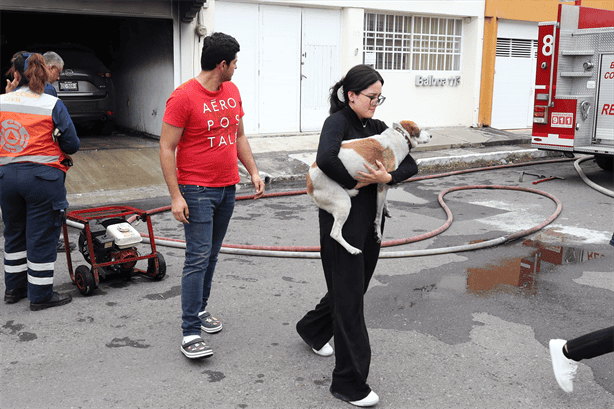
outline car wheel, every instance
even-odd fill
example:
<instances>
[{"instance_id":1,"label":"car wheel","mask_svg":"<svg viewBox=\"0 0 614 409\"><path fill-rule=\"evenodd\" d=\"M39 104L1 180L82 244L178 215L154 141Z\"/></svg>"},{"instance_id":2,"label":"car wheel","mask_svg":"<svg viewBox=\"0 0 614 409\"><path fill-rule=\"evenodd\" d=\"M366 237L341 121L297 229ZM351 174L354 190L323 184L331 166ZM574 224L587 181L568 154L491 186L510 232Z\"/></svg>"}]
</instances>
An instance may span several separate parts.
<instances>
[{"instance_id":1,"label":"car wheel","mask_svg":"<svg viewBox=\"0 0 614 409\"><path fill-rule=\"evenodd\" d=\"M108 120L104 121L100 121L96 128L97 132L101 135L109 135L113 132L114 128L114 121L112 120Z\"/></svg>"}]
</instances>

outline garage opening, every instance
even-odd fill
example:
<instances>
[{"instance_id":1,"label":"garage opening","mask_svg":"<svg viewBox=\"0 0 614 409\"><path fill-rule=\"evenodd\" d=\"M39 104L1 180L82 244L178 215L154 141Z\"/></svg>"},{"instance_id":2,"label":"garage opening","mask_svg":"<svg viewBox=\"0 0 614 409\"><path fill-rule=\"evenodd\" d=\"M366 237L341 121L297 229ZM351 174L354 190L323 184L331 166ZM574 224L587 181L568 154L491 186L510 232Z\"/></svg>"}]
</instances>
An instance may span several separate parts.
<instances>
[{"instance_id":1,"label":"garage opening","mask_svg":"<svg viewBox=\"0 0 614 409\"><path fill-rule=\"evenodd\" d=\"M159 135L166 100L173 90L173 19L116 16L12 11L0 11L1 38L0 43L0 65L2 69L2 92L4 91L5 77L13 53L21 51L55 51L62 56L61 50L71 46L88 48L108 69L114 90L114 112L107 117L116 127L152 135ZM65 81L59 97L79 87L78 81L62 76ZM91 127L92 123L84 123L87 129L98 130ZM55 82L56 90L60 91L59 82ZM84 103L89 95L83 95ZM71 67L65 66L65 71Z\"/></svg>"}]
</instances>

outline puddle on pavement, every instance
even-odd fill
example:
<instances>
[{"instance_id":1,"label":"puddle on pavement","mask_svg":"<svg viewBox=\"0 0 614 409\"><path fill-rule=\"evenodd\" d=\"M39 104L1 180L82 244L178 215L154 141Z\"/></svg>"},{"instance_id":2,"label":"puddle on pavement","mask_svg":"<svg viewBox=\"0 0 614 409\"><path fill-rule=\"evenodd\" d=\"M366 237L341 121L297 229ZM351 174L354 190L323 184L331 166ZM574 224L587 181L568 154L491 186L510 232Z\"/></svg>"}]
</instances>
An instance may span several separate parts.
<instances>
[{"instance_id":1,"label":"puddle on pavement","mask_svg":"<svg viewBox=\"0 0 614 409\"><path fill-rule=\"evenodd\" d=\"M538 285L536 280L544 262L556 265L581 263L606 256L604 254L573 247L548 245L526 239L522 244L533 249L530 255L502 260L497 264L467 269L467 277L466 288L468 292L480 295L485 295L495 292L515 292L520 291L528 296L536 293Z\"/></svg>"}]
</instances>

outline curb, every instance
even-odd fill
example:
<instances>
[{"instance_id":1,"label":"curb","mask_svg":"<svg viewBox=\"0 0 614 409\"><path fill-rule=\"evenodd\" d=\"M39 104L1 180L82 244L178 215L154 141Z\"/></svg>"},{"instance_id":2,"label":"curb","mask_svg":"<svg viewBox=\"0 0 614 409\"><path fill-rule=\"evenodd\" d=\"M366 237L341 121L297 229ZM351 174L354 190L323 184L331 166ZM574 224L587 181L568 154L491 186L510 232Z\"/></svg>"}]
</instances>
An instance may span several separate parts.
<instances>
[{"instance_id":1,"label":"curb","mask_svg":"<svg viewBox=\"0 0 614 409\"><path fill-rule=\"evenodd\" d=\"M428 152L432 152L441 150L454 149L481 148L504 146L530 146L531 142L531 138L518 137L511 139L498 139L481 142L471 143L469 142L465 143L441 145L432 146L426 145L421 145L411 151L415 153Z\"/></svg>"},{"instance_id":2,"label":"curb","mask_svg":"<svg viewBox=\"0 0 614 409\"><path fill-rule=\"evenodd\" d=\"M480 166L492 166L492 162L496 162L497 165L512 162L528 162L535 159L543 158L558 157L563 155L559 152L544 151L532 148L527 149L507 150L484 153L470 153L462 155L432 157L426 158L417 158L416 163L423 168L440 168L453 167L459 169L471 168L471 164L480 164ZM260 172L263 179L267 177L269 181L267 185L283 182L290 182L305 181L308 168L305 164L305 173L286 175L272 175L265 172ZM241 177L246 179L239 183L242 189L247 189L251 188L251 182L248 174L240 169ZM505 141L495 141L487 146L493 147L511 145ZM485 147L485 144L476 144L471 147ZM433 152L436 150L422 150L422 152ZM526 140L521 139L522 145L526 145ZM460 149L457 147L453 147L449 149ZM464 146L460 148L466 148L469 146ZM419 154L420 151L413 151ZM437 150L444 150L449 148L447 148Z\"/></svg>"}]
</instances>

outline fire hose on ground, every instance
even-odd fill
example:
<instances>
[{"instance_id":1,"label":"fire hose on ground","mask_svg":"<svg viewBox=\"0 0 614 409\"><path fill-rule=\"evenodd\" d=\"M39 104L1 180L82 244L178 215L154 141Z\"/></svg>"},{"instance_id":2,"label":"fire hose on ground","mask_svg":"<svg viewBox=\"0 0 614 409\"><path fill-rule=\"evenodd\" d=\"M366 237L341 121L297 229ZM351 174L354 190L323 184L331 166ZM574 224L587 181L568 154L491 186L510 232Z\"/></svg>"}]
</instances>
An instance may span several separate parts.
<instances>
[{"instance_id":1,"label":"fire hose on ground","mask_svg":"<svg viewBox=\"0 0 614 409\"><path fill-rule=\"evenodd\" d=\"M422 241L440 234L449 228L453 220L453 215L443 199L445 195L457 191L473 189L488 189L520 191L544 196L552 200L556 205L555 211L543 222L531 228L492 239L474 243L449 247L430 249L399 251L384 251L380 253L380 258L397 258L436 255L469 251L491 247L515 240L538 231L554 221L562 211L562 204L557 198L548 193L534 189L511 186L489 185L469 185L450 188L440 193L438 199L440 205L448 217L446 222L438 228L430 232L408 238L384 241L381 247L390 247ZM315 259L320 258L320 246L271 246L223 244L221 252L227 254L289 258L308 258ZM474 172L549 163L569 161L573 159L566 158L526 163L511 164L469 169L411 178L404 183ZM155 243L159 245L185 249L186 245L184 240L165 238L154 236ZM306 194L306 190L266 193L263 198L297 195ZM581 177L587 184L592 183L581 171L578 164L593 157L578 159L574 165ZM171 205L147 211L149 215L170 211ZM83 229L83 225L71 221L67 221L68 226ZM243 196L237 196L236 200L242 200L253 199L254 195L247 195ZM146 233L141 233L145 243L149 243L150 238ZM127 221L132 222L137 217L133 217Z\"/></svg>"},{"instance_id":2,"label":"fire hose on ground","mask_svg":"<svg viewBox=\"0 0 614 409\"><path fill-rule=\"evenodd\" d=\"M580 166L581 163L594 158L591 156L585 156L587 157L582 157L578 159L574 162L574 167L579 175L586 184L592 188L610 197L614 197L614 192L610 190L604 188L600 186L593 182L585 175Z\"/></svg>"}]
</instances>

